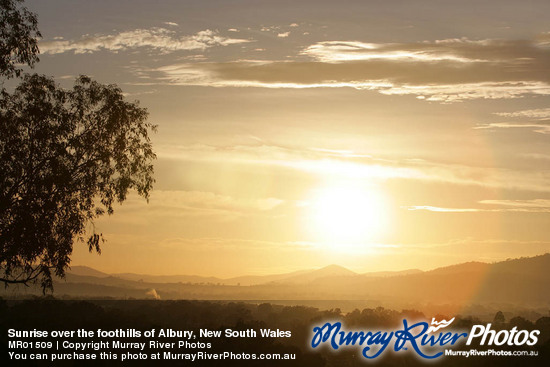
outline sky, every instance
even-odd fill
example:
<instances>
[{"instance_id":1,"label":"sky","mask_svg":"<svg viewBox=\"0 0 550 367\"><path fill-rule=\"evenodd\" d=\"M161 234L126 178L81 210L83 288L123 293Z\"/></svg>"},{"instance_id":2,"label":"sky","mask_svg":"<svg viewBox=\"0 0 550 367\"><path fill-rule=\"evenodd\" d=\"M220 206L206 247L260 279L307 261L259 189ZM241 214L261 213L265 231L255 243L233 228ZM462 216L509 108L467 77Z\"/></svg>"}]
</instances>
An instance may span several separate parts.
<instances>
[{"instance_id":1,"label":"sky","mask_svg":"<svg viewBox=\"0 0 550 367\"><path fill-rule=\"evenodd\" d=\"M550 30L548 1L301 1L225 0L213 1L27 0L25 5L39 16L41 58L34 71L51 76L68 89L78 75L86 74L101 82L118 84L129 100L139 100L159 130L153 137L156 183L148 203L134 194L111 215L96 220L94 228L107 238L100 256L88 253L85 245L75 244L72 265L86 265L109 273L192 274L225 277L249 274L271 274L338 264L358 272L419 268L424 270L469 261L495 261L550 252Z\"/></svg>"}]
</instances>

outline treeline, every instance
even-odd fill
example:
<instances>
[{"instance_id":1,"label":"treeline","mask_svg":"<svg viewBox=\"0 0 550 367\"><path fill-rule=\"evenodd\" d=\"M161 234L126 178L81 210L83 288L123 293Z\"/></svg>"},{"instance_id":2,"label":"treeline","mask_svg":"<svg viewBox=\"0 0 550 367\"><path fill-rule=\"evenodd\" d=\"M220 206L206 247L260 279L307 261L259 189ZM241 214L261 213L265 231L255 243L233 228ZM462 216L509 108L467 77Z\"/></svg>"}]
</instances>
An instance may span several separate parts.
<instances>
[{"instance_id":1,"label":"treeline","mask_svg":"<svg viewBox=\"0 0 550 367\"><path fill-rule=\"evenodd\" d=\"M313 327L329 321L340 321L350 330L395 330L402 326L402 319L430 321L432 317L449 320L453 315L425 315L415 310L396 311L378 307L343 313L339 309L321 310L312 307L275 305L268 303L256 304L237 302L184 301L152 301L146 300L124 301L64 301L38 298L34 300L14 301L0 301L1 353L8 362L2 365L52 365L52 362L39 363L28 361L17 363L8 359L8 329L27 330L95 330L134 329L143 331L153 329L193 330L197 335L200 329L219 330L257 330L265 328L291 331L292 338L200 338L191 341L211 342L212 348L206 352L276 353L297 355L295 360L275 361L234 360L193 362L192 365L279 366L332 366L336 367L357 366L373 363L379 366L396 366L425 365L411 352L386 353L374 361L366 361L360 355L360 348L353 347L333 352L326 348L313 350L309 347ZM539 357L443 357L437 364L448 366L489 366L550 365L550 317L542 317L533 322L519 316L506 320L502 313L496 313L492 330L517 328L521 330L541 330L538 345L522 349L539 352ZM467 330L474 325L487 323L475 318L457 316L452 327ZM124 361L127 366L168 364L172 366L189 365L190 361L147 361ZM88 365L101 366L122 364L109 360L88 362ZM74 366L86 365L85 361L65 361L55 365ZM481 350L487 347L461 345L463 350L474 348ZM149 341L145 338L128 338L123 341ZM71 341L92 341L88 339L72 338ZM145 353L156 352L146 347ZM183 352L194 352L200 350L189 350Z\"/></svg>"}]
</instances>

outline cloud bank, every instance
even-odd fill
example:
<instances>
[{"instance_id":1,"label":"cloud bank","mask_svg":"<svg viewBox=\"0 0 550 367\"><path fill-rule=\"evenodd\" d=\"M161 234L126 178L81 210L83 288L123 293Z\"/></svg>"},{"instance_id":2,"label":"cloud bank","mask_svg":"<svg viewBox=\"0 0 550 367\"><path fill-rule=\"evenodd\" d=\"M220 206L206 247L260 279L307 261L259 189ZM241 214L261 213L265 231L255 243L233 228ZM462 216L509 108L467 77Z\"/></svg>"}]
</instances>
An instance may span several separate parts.
<instances>
[{"instance_id":1,"label":"cloud bank","mask_svg":"<svg viewBox=\"0 0 550 367\"><path fill-rule=\"evenodd\" d=\"M159 82L168 84L219 87L304 88L336 88L347 87L362 90L375 90L386 95L412 95L429 101L454 102L472 99L496 99L517 98L529 95L550 95L550 74L546 71L550 60L550 49L533 40L485 40L449 39L429 42L376 44L351 41L339 41L321 42L305 47L293 61L241 61L214 63L181 63L168 65L149 71L155 74Z\"/></svg>"}]
</instances>

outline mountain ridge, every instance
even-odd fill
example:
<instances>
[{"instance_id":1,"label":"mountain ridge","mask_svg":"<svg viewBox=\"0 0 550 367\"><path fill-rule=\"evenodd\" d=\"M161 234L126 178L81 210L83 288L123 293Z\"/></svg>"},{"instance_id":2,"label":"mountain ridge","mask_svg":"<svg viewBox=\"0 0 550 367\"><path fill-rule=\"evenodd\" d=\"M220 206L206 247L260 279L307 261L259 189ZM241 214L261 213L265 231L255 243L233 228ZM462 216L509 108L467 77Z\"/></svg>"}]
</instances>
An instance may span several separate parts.
<instances>
[{"instance_id":1,"label":"mountain ridge","mask_svg":"<svg viewBox=\"0 0 550 367\"><path fill-rule=\"evenodd\" d=\"M148 282L143 279L131 280L117 277L88 268L73 267L64 280L55 279L54 286L56 296L72 298L158 299L247 300L265 301L274 300L296 300L307 301L322 300L338 302L343 300L358 301L371 305L391 305L408 309L417 305L449 305L451 312L458 312L468 305L483 305L488 308L497 305L550 309L550 271L550 253L533 257L514 259L492 263L470 262L443 267L423 272L395 272L389 277L383 272L374 277L371 273L358 274L339 266L330 266L303 272L278 274L279 280L266 282L270 276L251 279L257 284L224 284L220 282L175 283ZM23 288L22 295L41 294L40 287ZM16 288L9 286L8 290L0 290L0 294L13 298Z\"/></svg>"},{"instance_id":2,"label":"mountain ridge","mask_svg":"<svg viewBox=\"0 0 550 367\"><path fill-rule=\"evenodd\" d=\"M227 278L209 276L189 275L155 275L135 273L106 273L87 266L75 265L70 267L66 274L80 276L106 278L111 277L140 282L157 283L202 283L228 285L238 285L245 286L272 283L306 283L320 278L333 277L387 278L422 274L433 275L449 275L467 272L480 272L487 271L491 268L501 269L505 266L507 272L523 272L535 270L545 271L548 264L544 262L545 258L550 261L550 253L540 255L503 260L491 263L476 261L472 261L440 267L425 271L418 269L409 269L398 271L385 271L357 273L337 264L332 264L316 269L307 269L286 273L262 275L245 275ZM522 265L528 262L528 266Z\"/></svg>"},{"instance_id":3,"label":"mountain ridge","mask_svg":"<svg viewBox=\"0 0 550 367\"><path fill-rule=\"evenodd\" d=\"M90 267L81 265L73 265L66 273L79 276L94 276L102 278L113 277L133 281L137 281L153 283L208 283L230 285L255 285L267 283L301 283L310 281L320 278L332 276L351 276L388 277L406 274L423 272L421 270L415 269L409 269L401 271L387 271L363 273L357 273L337 264L331 264L324 267L316 269L307 269L286 273L263 275L248 275L226 278L222 278L209 276L187 275L155 275L136 273L105 273Z\"/></svg>"}]
</instances>

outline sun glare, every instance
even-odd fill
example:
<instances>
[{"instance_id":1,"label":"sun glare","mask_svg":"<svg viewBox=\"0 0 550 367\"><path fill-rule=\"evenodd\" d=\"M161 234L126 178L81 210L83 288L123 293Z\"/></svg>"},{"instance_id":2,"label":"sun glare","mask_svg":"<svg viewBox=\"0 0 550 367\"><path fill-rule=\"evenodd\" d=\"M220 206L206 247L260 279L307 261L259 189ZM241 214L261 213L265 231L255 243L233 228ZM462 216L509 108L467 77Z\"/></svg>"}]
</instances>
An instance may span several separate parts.
<instances>
[{"instance_id":1,"label":"sun glare","mask_svg":"<svg viewBox=\"0 0 550 367\"><path fill-rule=\"evenodd\" d=\"M352 243L366 243L377 239L388 230L388 207L385 196L377 188L342 185L322 189L315 192L312 197L309 207L310 211L309 216L310 230L318 240L335 246Z\"/></svg>"}]
</instances>

